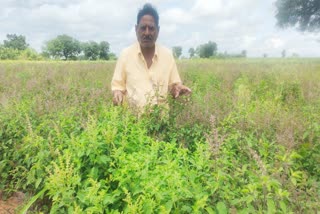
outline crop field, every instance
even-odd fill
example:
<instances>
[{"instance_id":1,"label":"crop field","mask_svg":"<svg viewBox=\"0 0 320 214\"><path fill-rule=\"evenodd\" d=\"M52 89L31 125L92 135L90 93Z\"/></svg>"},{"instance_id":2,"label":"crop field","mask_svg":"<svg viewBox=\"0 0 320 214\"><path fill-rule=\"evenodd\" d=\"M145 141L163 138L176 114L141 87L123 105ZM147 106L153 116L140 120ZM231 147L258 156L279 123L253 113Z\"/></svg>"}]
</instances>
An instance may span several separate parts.
<instances>
[{"instance_id":1,"label":"crop field","mask_svg":"<svg viewBox=\"0 0 320 214\"><path fill-rule=\"evenodd\" d=\"M110 84L116 62L66 62L46 61L40 62L0 61L0 190L3 200L18 192L25 193L24 202L16 211L35 213L236 213L317 213L320 209L320 59L251 59L203 60L178 60L178 68L184 82L193 92L191 96L168 101L170 108L168 112L160 106L148 107L143 114L138 116L127 106L112 106Z\"/></svg>"}]
</instances>

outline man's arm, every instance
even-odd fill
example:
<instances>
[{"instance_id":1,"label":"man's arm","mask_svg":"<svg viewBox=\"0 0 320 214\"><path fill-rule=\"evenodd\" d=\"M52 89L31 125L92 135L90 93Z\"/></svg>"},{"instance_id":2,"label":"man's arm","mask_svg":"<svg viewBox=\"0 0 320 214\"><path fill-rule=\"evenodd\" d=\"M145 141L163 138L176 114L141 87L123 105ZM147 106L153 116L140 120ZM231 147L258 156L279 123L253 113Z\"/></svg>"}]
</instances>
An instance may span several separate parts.
<instances>
[{"instance_id":1,"label":"man's arm","mask_svg":"<svg viewBox=\"0 0 320 214\"><path fill-rule=\"evenodd\" d=\"M114 105L121 105L124 99L124 98L126 91L126 79L125 66L124 62L125 62L123 54L119 57L119 58L117 62L112 80L111 84L111 88L113 95L113 101Z\"/></svg>"},{"instance_id":2,"label":"man's arm","mask_svg":"<svg viewBox=\"0 0 320 214\"><path fill-rule=\"evenodd\" d=\"M183 85L179 74L177 68L176 64L173 58L173 61L171 69L171 73L169 83L169 90L173 98L177 98L182 95L188 95L192 93L191 89L186 86Z\"/></svg>"}]
</instances>

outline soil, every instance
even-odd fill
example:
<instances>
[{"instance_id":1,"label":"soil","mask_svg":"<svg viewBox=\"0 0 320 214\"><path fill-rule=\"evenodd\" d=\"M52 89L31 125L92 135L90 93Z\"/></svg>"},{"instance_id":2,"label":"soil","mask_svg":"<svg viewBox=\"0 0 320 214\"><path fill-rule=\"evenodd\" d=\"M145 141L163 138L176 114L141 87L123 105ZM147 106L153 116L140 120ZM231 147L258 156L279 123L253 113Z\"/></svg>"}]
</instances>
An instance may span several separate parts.
<instances>
[{"instance_id":1,"label":"soil","mask_svg":"<svg viewBox=\"0 0 320 214\"><path fill-rule=\"evenodd\" d=\"M25 194L21 192L17 192L12 195L11 197L6 200L3 200L2 194L0 191L0 214L12 214L17 213L17 209L20 208L21 208L21 206L24 202L25 198Z\"/></svg>"}]
</instances>

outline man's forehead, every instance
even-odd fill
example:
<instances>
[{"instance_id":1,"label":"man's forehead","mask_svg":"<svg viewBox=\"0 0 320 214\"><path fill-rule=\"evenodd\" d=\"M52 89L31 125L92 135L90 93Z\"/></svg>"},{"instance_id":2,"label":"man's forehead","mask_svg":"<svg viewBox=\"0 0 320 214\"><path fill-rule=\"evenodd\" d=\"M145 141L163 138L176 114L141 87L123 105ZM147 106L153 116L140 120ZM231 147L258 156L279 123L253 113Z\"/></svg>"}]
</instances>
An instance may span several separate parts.
<instances>
[{"instance_id":1,"label":"man's forehead","mask_svg":"<svg viewBox=\"0 0 320 214\"><path fill-rule=\"evenodd\" d=\"M146 24L150 25L152 25L150 24L155 25L155 20L153 16L147 14L143 16L142 16L140 20L139 25L146 25Z\"/></svg>"}]
</instances>

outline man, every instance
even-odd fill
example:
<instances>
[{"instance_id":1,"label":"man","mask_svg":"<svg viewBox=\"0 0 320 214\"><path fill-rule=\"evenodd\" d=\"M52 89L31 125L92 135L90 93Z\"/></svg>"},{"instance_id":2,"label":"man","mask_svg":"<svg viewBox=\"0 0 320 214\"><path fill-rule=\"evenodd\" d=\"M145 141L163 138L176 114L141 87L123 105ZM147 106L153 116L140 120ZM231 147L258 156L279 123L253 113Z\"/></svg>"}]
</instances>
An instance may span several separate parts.
<instances>
[{"instance_id":1,"label":"man","mask_svg":"<svg viewBox=\"0 0 320 214\"><path fill-rule=\"evenodd\" d=\"M137 23L135 27L138 42L123 50L117 62L111 84L113 95L113 101L115 105L121 105L126 98L130 106L142 108L148 104L154 105L164 103L168 92L171 92L172 96L176 98L184 94L190 94L191 90L182 84L172 52L168 49L156 43L160 28L159 25L159 17L155 8L151 4L146 4L139 12L137 16Z\"/></svg>"}]
</instances>

